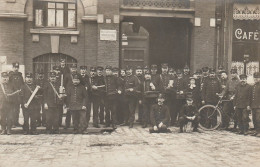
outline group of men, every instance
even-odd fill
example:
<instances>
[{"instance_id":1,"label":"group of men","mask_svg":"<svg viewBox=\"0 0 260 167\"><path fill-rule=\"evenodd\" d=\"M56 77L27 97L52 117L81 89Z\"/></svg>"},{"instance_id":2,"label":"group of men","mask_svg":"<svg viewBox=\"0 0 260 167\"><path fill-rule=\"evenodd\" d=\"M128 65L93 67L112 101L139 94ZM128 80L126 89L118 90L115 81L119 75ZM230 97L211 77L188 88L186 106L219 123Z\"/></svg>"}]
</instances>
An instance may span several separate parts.
<instances>
[{"instance_id":1,"label":"group of men","mask_svg":"<svg viewBox=\"0 0 260 167\"><path fill-rule=\"evenodd\" d=\"M77 64L73 63L69 68L66 64L65 59L60 59L60 66L54 66L46 79L43 72L39 72L34 78L32 73L25 73L25 80L23 80L22 74L18 71L19 67L19 63L13 63L13 71L9 73L3 71L0 93L1 101L0 105L2 134L11 134L11 130L12 126L21 126L19 123L19 117L20 105L23 111L24 121L23 128L25 134L37 134L36 126L45 126L48 134L58 134L65 108L67 109L64 129L69 128L72 118L74 133L80 133L85 134L89 125L90 117L92 110L93 124L94 127L99 128L101 123L116 130L117 125L133 127L135 120L135 112L138 111L138 120L144 129L151 124L150 132L167 132L169 126L180 126L180 132L183 132L183 127L188 122L192 122L193 126L193 131L198 131L198 127L201 117L198 112L198 108L205 104L211 104L215 105L219 100L219 96L223 96L231 101L224 104L223 108L227 115L233 113L236 109L239 128L239 134L247 134L248 128L249 112L252 108L254 125L256 130L254 135L260 134L260 104L259 100L260 88L259 83L260 73L254 73L255 82L255 86L249 86L245 81L246 75L241 75L238 77L236 68L231 70L231 78L227 79L227 72L219 68L217 73L213 68L204 67L191 74L188 66L185 66L183 70L176 70L168 67L168 63L161 64L161 74L157 74L158 67L154 64L149 67L143 67L138 66L134 69L128 66L124 69L114 68L108 65L104 68L100 66L96 67L90 67L88 75L87 66L80 66L79 73L77 70ZM223 129L229 128L229 118L224 116L223 121Z\"/></svg>"}]
</instances>

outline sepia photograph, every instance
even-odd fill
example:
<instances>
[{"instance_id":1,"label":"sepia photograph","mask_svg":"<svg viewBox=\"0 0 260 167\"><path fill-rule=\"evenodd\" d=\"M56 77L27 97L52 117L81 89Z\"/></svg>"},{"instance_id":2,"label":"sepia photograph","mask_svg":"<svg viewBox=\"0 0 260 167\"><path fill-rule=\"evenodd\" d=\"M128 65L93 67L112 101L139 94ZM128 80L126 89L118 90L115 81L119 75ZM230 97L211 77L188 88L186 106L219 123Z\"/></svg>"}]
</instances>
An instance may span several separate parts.
<instances>
[{"instance_id":1,"label":"sepia photograph","mask_svg":"<svg viewBox=\"0 0 260 167\"><path fill-rule=\"evenodd\" d=\"M260 167L260 74L259 70L260 56L260 0L0 0L0 167Z\"/></svg>"}]
</instances>

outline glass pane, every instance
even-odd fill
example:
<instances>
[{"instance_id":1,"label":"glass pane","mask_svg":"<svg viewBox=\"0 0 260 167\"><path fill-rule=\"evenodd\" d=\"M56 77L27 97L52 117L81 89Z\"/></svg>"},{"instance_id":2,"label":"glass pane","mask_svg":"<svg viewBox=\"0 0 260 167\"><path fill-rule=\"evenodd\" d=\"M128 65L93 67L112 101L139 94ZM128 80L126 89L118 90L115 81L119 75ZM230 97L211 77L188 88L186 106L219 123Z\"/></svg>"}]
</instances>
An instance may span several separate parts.
<instances>
[{"instance_id":1,"label":"glass pane","mask_svg":"<svg viewBox=\"0 0 260 167\"><path fill-rule=\"evenodd\" d=\"M62 3L56 3L56 8L61 9L65 8L64 7L64 4Z\"/></svg>"},{"instance_id":2,"label":"glass pane","mask_svg":"<svg viewBox=\"0 0 260 167\"><path fill-rule=\"evenodd\" d=\"M63 22L64 18L64 11L62 10L57 10L56 17L56 26L59 27L63 27L64 23L63 25L64 20Z\"/></svg>"},{"instance_id":3,"label":"glass pane","mask_svg":"<svg viewBox=\"0 0 260 167\"><path fill-rule=\"evenodd\" d=\"M55 25L55 9L48 9L48 26L54 27Z\"/></svg>"},{"instance_id":4,"label":"glass pane","mask_svg":"<svg viewBox=\"0 0 260 167\"><path fill-rule=\"evenodd\" d=\"M49 1L48 6L48 8L55 8L55 3L50 3Z\"/></svg>"},{"instance_id":5,"label":"glass pane","mask_svg":"<svg viewBox=\"0 0 260 167\"><path fill-rule=\"evenodd\" d=\"M75 9L76 8L75 4L68 4L68 9Z\"/></svg>"},{"instance_id":6,"label":"glass pane","mask_svg":"<svg viewBox=\"0 0 260 167\"><path fill-rule=\"evenodd\" d=\"M71 28L75 28L76 27L75 22L75 10L68 10L68 27Z\"/></svg>"},{"instance_id":7,"label":"glass pane","mask_svg":"<svg viewBox=\"0 0 260 167\"><path fill-rule=\"evenodd\" d=\"M43 24L42 10L40 9L36 9L35 16L35 26L43 26L43 25L42 22Z\"/></svg>"}]
</instances>

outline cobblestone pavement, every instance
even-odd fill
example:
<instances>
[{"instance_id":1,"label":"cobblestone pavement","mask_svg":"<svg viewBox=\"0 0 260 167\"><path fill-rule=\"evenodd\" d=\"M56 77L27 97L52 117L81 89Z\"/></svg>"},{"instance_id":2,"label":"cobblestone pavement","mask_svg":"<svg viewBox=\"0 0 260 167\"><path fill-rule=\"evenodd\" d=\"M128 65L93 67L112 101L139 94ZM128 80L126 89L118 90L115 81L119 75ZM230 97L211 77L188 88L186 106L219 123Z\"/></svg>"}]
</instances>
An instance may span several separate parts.
<instances>
[{"instance_id":1,"label":"cobblestone pavement","mask_svg":"<svg viewBox=\"0 0 260 167\"><path fill-rule=\"evenodd\" d=\"M149 134L148 129L142 129L139 125L130 130L128 127L120 127L114 132L110 134L99 134L77 135L70 134L50 135L41 134L36 136L16 134L9 136L0 136L0 167L67 167L84 167L89 166L93 167L97 166L106 167L122 167L126 166L137 167L178 166L182 166L186 167L191 166L203 166L207 167L216 166L260 166L260 138L249 136L244 136L224 131L217 131L198 133L187 133L179 134L177 128L171 128L172 133L164 134Z\"/></svg>"}]
</instances>

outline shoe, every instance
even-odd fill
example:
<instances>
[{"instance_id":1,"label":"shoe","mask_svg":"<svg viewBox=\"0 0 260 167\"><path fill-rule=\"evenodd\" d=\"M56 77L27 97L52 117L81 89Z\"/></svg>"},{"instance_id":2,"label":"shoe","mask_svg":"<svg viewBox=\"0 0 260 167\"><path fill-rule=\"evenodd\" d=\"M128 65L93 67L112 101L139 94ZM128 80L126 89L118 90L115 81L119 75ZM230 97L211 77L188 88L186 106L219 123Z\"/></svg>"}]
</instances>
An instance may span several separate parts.
<instances>
[{"instance_id":1,"label":"shoe","mask_svg":"<svg viewBox=\"0 0 260 167\"><path fill-rule=\"evenodd\" d=\"M66 131L69 127L68 126L64 126L64 128Z\"/></svg>"},{"instance_id":2,"label":"shoe","mask_svg":"<svg viewBox=\"0 0 260 167\"><path fill-rule=\"evenodd\" d=\"M260 133L259 133L254 137L260 137Z\"/></svg>"},{"instance_id":3,"label":"shoe","mask_svg":"<svg viewBox=\"0 0 260 167\"><path fill-rule=\"evenodd\" d=\"M179 133L183 133L183 129L180 129Z\"/></svg>"},{"instance_id":4,"label":"shoe","mask_svg":"<svg viewBox=\"0 0 260 167\"><path fill-rule=\"evenodd\" d=\"M241 131L238 131L237 134L242 135L245 133Z\"/></svg>"},{"instance_id":5,"label":"shoe","mask_svg":"<svg viewBox=\"0 0 260 167\"><path fill-rule=\"evenodd\" d=\"M106 128L110 127L110 125L106 124L108 125L105 125Z\"/></svg>"},{"instance_id":6,"label":"shoe","mask_svg":"<svg viewBox=\"0 0 260 167\"><path fill-rule=\"evenodd\" d=\"M141 126L143 127L141 128L146 128L147 126L147 124L145 124Z\"/></svg>"},{"instance_id":7,"label":"shoe","mask_svg":"<svg viewBox=\"0 0 260 167\"><path fill-rule=\"evenodd\" d=\"M101 127L99 125L95 125L92 127L99 128Z\"/></svg>"},{"instance_id":8,"label":"shoe","mask_svg":"<svg viewBox=\"0 0 260 167\"><path fill-rule=\"evenodd\" d=\"M47 129L46 134L52 134L50 130L48 130Z\"/></svg>"},{"instance_id":9,"label":"shoe","mask_svg":"<svg viewBox=\"0 0 260 167\"><path fill-rule=\"evenodd\" d=\"M82 131L83 136L84 134L88 134L87 130L83 130L85 131Z\"/></svg>"},{"instance_id":10,"label":"shoe","mask_svg":"<svg viewBox=\"0 0 260 167\"><path fill-rule=\"evenodd\" d=\"M22 134L27 135L30 133L27 131L26 131Z\"/></svg>"},{"instance_id":11,"label":"shoe","mask_svg":"<svg viewBox=\"0 0 260 167\"><path fill-rule=\"evenodd\" d=\"M16 128L16 126L14 125L12 125L12 128Z\"/></svg>"},{"instance_id":12,"label":"shoe","mask_svg":"<svg viewBox=\"0 0 260 167\"><path fill-rule=\"evenodd\" d=\"M60 134L60 131L59 130L55 130L55 132L54 130L52 134Z\"/></svg>"},{"instance_id":13,"label":"shoe","mask_svg":"<svg viewBox=\"0 0 260 167\"><path fill-rule=\"evenodd\" d=\"M3 135L7 134L7 131L6 130L2 130L1 135Z\"/></svg>"},{"instance_id":14,"label":"shoe","mask_svg":"<svg viewBox=\"0 0 260 167\"><path fill-rule=\"evenodd\" d=\"M251 134L251 136L257 136L259 134L257 132L253 132L255 133Z\"/></svg>"},{"instance_id":15,"label":"shoe","mask_svg":"<svg viewBox=\"0 0 260 167\"><path fill-rule=\"evenodd\" d=\"M112 127L113 129L117 129L117 128L116 124L113 124Z\"/></svg>"},{"instance_id":16,"label":"shoe","mask_svg":"<svg viewBox=\"0 0 260 167\"><path fill-rule=\"evenodd\" d=\"M104 121L100 121L100 124L104 125L105 124Z\"/></svg>"},{"instance_id":17,"label":"shoe","mask_svg":"<svg viewBox=\"0 0 260 167\"><path fill-rule=\"evenodd\" d=\"M198 129L193 129L193 132L196 132L201 133Z\"/></svg>"},{"instance_id":18,"label":"shoe","mask_svg":"<svg viewBox=\"0 0 260 167\"><path fill-rule=\"evenodd\" d=\"M244 134L245 136L249 134L248 132L244 132Z\"/></svg>"},{"instance_id":19,"label":"shoe","mask_svg":"<svg viewBox=\"0 0 260 167\"><path fill-rule=\"evenodd\" d=\"M15 126L18 127L22 127L22 125L18 123L16 123Z\"/></svg>"},{"instance_id":20,"label":"shoe","mask_svg":"<svg viewBox=\"0 0 260 167\"><path fill-rule=\"evenodd\" d=\"M11 130L7 130L7 135L11 135Z\"/></svg>"},{"instance_id":21,"label":"shoe","mask_svg":"<svg viewBox=\"0 0 260 167\"><path fill-rule=\"evenodd\" d=\"M130 123L129 126L129 128L133 128L133 123Z\"/></svg>"},{"instance_id":22,"label":"shoe","mask_svg":"<svg viewBox=\"0 0 260 167\"><path fill-rule=\"evenodd\" d=\"M78 134L78 130L75 130L74 128L73 133L74 134Z\"/></svg>"},{"instance_id":23,"label":"shoe","mask_svg":"<svg viewBox=\"0 0 260 167\"><path fill-rule=\"evenodd\" d=\"M31 135L37 135L39 134L35 131L31 132Z\"/></svg>"},{"instance_id":24,"label":"shoe","mask_svg":"<svg viewBox=\"0 0 260 167\"><path fill-rule=\"evenodd\" d=\"M120 125L121 126L129 126L129 122L128 124L127 122Z\"/></svg>"}]
</instances>

